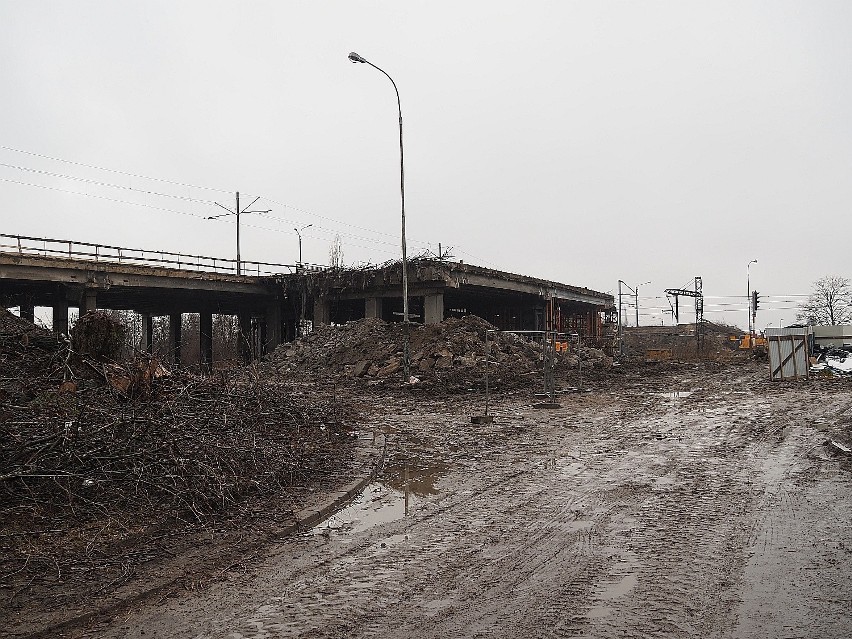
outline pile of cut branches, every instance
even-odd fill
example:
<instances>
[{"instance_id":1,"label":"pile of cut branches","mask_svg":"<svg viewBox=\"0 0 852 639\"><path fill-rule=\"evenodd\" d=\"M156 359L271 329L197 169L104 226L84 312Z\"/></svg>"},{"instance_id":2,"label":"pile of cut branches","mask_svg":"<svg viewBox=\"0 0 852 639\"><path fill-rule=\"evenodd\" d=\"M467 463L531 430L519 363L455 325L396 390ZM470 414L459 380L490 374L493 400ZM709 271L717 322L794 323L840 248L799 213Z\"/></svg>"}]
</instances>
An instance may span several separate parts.
<instances>
[{"instance_id":1,"label":"pile of cut branches","mask_svg":"<svg viewBox=\"0 0 852 639\"><path fill-rule=\"evenodd\" d=\"M356 416L348 404L314 386L308 393L290 388L278 378L262 378L253 367L202 377L183 370L168 371L149 356L134 362L98 361L75 352L73 341L57 337L0 309L0 520L0 617L5 604L19 606L39 588L56 596L82 575L111 582L129 578L133 566L146 560L148 554L120 549L128 539L151 539L152 530L197 529L245 511L249 504L285 498L290 487L347 480L351 470L356 440L349 434Z\"/></svg>"},{"instance_id":2,"label":"pile of cut branches","mask_svg":"<svg viewBox=\"0 0 852 639\"><path fill-rule=\"evenodd\" d=\"M280 489L318 471L331 472L347 456L349 443L339 403L293 396L280 386L223 377L202 378L187 374L173 374L152 382L152 392L142 401L130 401L106 384L73 392L44 394L26 406L4 405L5 418L0 426L0 518L8 508L80 518L141 511L198 519L228 507L247 494Z\"/></svg>"}]
</instances>

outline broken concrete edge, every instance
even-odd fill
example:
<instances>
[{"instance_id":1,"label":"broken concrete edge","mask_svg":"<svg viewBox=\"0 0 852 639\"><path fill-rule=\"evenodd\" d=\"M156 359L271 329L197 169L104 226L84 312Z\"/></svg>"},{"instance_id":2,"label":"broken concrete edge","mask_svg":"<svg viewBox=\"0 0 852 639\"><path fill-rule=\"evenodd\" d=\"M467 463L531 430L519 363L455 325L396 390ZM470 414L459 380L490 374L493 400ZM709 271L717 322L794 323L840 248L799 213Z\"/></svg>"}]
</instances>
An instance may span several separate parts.
<instances>
[{"instance_id":1,"label":"broken concrete edge","mask_svg":"<svg viewBox=\"0 0 852 639\"><path fill-rule=\"evenodd\" d=\"M371 473L362 475L344 488L333 493L331 498L319 508L310 508L302 510L295 515L297 522L285 534L307 529L326 519L355 498L370 482L374 480L379 470L383 467L386 450L386 440L384 435L376 436L375 448L381 447L381 454L378 460L373 461Z\"/></svg>"},{"instance_id":2,"label":"broken concrete edge","mask_svg":"<svg viewBox=\"0 0 852 639\"><path fill-rule=\"evenodd\" d=\"M296 523L259 538L252 549L256 550L282 538L291 536L310 528L327 518L355 498L377 475L384 465L387 441L384 435L378 435L375 440L370 459L364 466L360 475L341 490L333 492L331 498L318 507L307 508L295 514ZM21 635L19 639L29 639L54 638L99 619L110 618L135 606L158 596L166 596L177 587L183 576L172 578L134 594L107 604L95 610L65 620L27 635ZM222 576L237 564L232 563L225 569L209 575ZM227 553L223 553L221 559L228 558Z\"/></svg>"}]
</instances>

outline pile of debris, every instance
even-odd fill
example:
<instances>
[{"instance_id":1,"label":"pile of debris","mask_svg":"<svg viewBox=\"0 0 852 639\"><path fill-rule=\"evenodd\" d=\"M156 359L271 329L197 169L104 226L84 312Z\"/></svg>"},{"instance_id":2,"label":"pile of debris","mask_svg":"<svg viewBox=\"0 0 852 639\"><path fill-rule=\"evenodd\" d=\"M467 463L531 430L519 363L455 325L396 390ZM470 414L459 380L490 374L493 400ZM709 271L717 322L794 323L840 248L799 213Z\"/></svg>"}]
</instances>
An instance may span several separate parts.
<instances>
[{"instance_id":1,"label":"pile of debris","mask_svg":"<svg viewBox=\"0 0 852 639\"><path fill-rule=\"evenodd\" d=\"M490 383L507 388L526 386L539 382L545 365L546 353L541 343L515 333L498 331L493 325L473 314L460 318L451 318L434 325L410 325L410 349L412 382L416 385L446 392L462 392L481 387L484 383L486 338L488 343ZM279 374L306 379L326 378L356 380L360 383L375 386L390 380L402 381L404 326L398 323L387 323L379 319L365 319L334 326L319 326L311 333L290 344L284 344L267 358L267 365L272 365ZM581 348L578 356L575 344L560 350L554 356L555 371L570 370L580 363L587 368L609 368L613 361L598 349Z\"/></svg>"},{"instance_id":2,"label":"pile of debris","mask_svg":"<svg viewBox=\"0 0 852 639\"><path fill-rule=\"evenodd\" d=\"M626 359L641 360L648 362L656 362L663 361L728 360L739 357L752 356L752 351L739 351L739 340L744 333L736 327L705 321L702 325L702 338L700 345L696 337L696 327L694 323L671 326L658 326L624 327L622 349Z\"/></svg>"},{"instance_id":3,"label":"pile of debris","mask_svg":"<svg viewBox=\"0 0 852 639\"><path fill-rule=\"evenodd\" d=\"M811 367L811 372L824 373L829 373L833 375L847 376L852 375L852 348L842 347L832 347L818 352L815 363Z\"/></svg>"}]
</instances>

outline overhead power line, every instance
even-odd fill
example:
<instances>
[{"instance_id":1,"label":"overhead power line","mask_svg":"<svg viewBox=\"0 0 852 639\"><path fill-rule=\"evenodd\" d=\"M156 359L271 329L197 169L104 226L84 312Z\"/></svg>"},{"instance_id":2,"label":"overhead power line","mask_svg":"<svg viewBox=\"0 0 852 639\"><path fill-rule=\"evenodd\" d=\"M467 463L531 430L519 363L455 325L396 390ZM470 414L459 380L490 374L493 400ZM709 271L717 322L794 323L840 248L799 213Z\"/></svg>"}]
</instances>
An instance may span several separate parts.
<instances>
[{"instance_id":1,"label":"overhead power line","mask_svg":"<svg viewBox=\"0 0 852 639\"><path fill-rule=\"evenodd\" d=\"M388 240L377 239L345 232L340 232L333 228L320 226L315 227L329 234L337 234L354 242L348 242L352 246L375 251L375 246L366 246L356 242L364 242L375 245L393 247L397 245L395 233L377 230L324 215L261 195L253 194L271 203L327 222L387 238ZM182 181L150 176L83 162L76 161L4 145L0 145L0 149L29 156L124 176L187 188L231 194L233 190L203 186ZM207 205L215 205L216 201L171 194L99 180L6 163L0 163L0 167L97 186L162 197L188 202ZM1 177L0 181L47 190L103 200L111 202L204 219L209 216L196 214L165 207L119 199L97 194L71 190ZM291 230L265 227L248 223L247 227L287 234ZM431 246L430 242L408 239L419 250L427 250ZM273 215L264 215L269 218L289 225L297 221ZM475 256L467 254L475 259L480 259Z\"/></svg>"},{"instance_id":2,"label":"overhead power line","mask_svg":"<svg viewBox=\"0 0 852 639\"><path fill-rule=\"evenodd\" d=\"M176 195L116 184L108 182L0 162L1 167L100 186L190 202L215 205L215 201ZM223 193L233 193L229 190L202 186L180 181L154 177L66 159L7 146L0 145L1 149L82 167L168 184ZM394 234L357 225L320 214L261 195L253 194L271 203L317 218L384 237L393 238ZM182 214L187 213L150 205L145 205L77 191L70 191L59 188L8 179L0 178L4 181L26 186L90 197L121 203ZM394 242L383 241L346 233L339 233L342 237L387 246L395 246ZM299 222L272 215L266 216L288 224ZM428 242L416 240L412 242L419 247L428 246ZM246 224L246 226L279 232L290 232L267 228ZM324 228L331 233L337 233L336 229ZM361 245L351 244L363 248L369 248Z\"/></svg>"},{"instance_id":3,"label":"overhead power line","mask_svg":"<svg viewBox=\"0 0 852 639\"><path fill-rule=\"evenodd\" d=\"M0 149L64 163L126 176L185 187L218 192L223 193L232 193L232 190L202 186L163 178L158 178L90 164L65 159L7 146L0 144Z\"/></svg>"},{"instance_id":4,"label":"overhead power line","mask_svg":"<svg viewBox=\"0 0 852 639\"><path fill-rule=\"evenodd\" d=\"M64 193L99 199L116 203L131 205L136 206L194 217L206 220L205 216L143 203L127 201L100 195L70 190L20 181L7 178L0 178L0 181Z\"/></svg>"},{"instance_id":5,"label":"overhead power line","mask_svg":"<svg viewBox=\"0 0 852 639\"><path fill-rule=\"evenodd\" d=\"M207 216L149 204L118 199L96 194L43 185L0 177L0 181L20 185L85 197L89 197L110 202L134 206L192 217L206 220ZM289 229L281 229L257 225L245 222L242 226L279 233L290 233ZM387 246L396 246L389 242L354 236L359 240ZM359 248L372 249L376 248L357 244L351 244ZM334 229L326 229L330 233L334 233ZM416 244L421 249L422 245ZM348 234L340 234L348 237Z\"/></svg>"},{"instance_id":6,"label":"overhead power line","mask_svg":"<svg viewBox=\"0 0 852 639\"><path fill-rule=\"evenodd\" d=\"M86 183L94 185L130 191L146 194L193 202L209 204L216 204L211 200L206 200L164 193L105 182L96 180L63 174L4 163L0 163L0 167L4 167L37 174L42 175Z\"/></svg>"}]
</instances>

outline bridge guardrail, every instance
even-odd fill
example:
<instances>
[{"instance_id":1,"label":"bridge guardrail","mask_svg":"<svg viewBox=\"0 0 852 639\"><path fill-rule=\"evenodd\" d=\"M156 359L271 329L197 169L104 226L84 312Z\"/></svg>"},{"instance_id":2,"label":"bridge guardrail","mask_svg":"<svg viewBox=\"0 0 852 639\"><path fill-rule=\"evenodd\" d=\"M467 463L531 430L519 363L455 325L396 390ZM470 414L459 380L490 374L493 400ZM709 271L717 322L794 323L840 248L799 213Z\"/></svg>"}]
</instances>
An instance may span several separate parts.
<instances>
[{"instance_id":1,"label":"bridge guardrail","mask_svg":"<svg viewBox=\"0 0 852 639\"><path fill-rule=\"evenodd\" d=\"M196 255L165 251L156 251L115 246L69 240L5 234L0 234L0 253L9 253L47 257L64 257L86 261L118 263L139 266L146 266L235 275L237 271L237 263L235 259ZM256 276L265 276L302 271L313 271L326 270L326 266L311 264L292 265L244 260L240 260L241 274Z\"/></svg>"}]
</instances>

